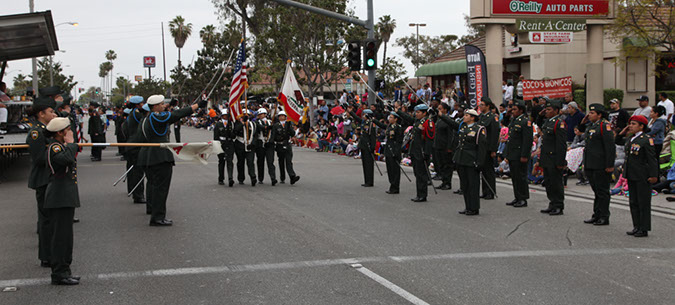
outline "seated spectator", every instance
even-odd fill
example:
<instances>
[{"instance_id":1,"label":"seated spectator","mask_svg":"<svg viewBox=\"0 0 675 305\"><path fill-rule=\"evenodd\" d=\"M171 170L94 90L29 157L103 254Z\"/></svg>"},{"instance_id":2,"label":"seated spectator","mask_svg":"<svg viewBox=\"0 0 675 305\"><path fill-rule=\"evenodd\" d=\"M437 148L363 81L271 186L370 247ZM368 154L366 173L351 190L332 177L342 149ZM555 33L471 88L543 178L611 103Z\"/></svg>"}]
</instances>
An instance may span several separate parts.
<instances>
[{"instance_id":1,"label":"seated spectator","mask_svg":"<svg viewBox=\"0 0 675 305\"><path fill-rule=\"evenodd\" d=\"M510 176L510 170L509 165L503 157L500 156L498 157L499 165L496 170L496 172L497 176L501 178L506 179Z\"/></svg>"},{"instance_id":2,"label":"seated spectator","mask_svg":"<svg viewBox=\"0 0 675 305\"><path fill-rule=\"evenodd\" d=\"M574 128L575 137L574 138L571 145L569 145L568 150L566 157L568 164L568 168L570 172L575 173L578 179L577 185L585 185L589 184L588 180L585 175L582 164L583 164L583 154L585 143L585 133L580 132L578 128Z\"/></svg>"},{"instance_id":3,"label":"seated spectator","mask_svg":"<svg viewBox=\"0 0 675 305\"><path fill-rule=\"evenodd\" d=\"M536 162L533 166L531 173L528 176L528 181L532 184L540 184L544 181L543 169L544 168L540 167L539 162Z\"/></svg>"},{"instance_id":4,"label":"seated spectator","mask_svg":"<svg viewBox=\"0 0 675 305\"><path fill-rule=\"evenodd\" d=\"M615 186L611 189L610 194L613 195L617 195L626 196L628 191L628 184L627 179L622 176L624 175L620 175L619 179L617 179L617 182Z\"/></svg>"}]
</instances>

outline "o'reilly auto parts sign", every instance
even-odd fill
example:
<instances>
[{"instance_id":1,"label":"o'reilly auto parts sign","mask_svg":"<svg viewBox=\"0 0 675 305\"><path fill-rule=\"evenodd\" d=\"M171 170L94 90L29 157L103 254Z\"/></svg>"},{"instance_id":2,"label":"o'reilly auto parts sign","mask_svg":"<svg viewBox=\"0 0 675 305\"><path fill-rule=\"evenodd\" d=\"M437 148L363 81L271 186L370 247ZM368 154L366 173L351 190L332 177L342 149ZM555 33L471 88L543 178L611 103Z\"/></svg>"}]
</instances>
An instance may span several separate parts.
<instances>
[{"instance_id":1,"label":"o'reilly auto parts sign","mask_svg":"<svg viewBox=\"0 0 675 305\"><path fill-rule=\"evenodd\" d=\"M607 16L609 13L609 0L492 0L492 15L524 15L547 16L565 15L566 16L586 16L590 17L601 16Z\"/></svg>"}]
</instances>

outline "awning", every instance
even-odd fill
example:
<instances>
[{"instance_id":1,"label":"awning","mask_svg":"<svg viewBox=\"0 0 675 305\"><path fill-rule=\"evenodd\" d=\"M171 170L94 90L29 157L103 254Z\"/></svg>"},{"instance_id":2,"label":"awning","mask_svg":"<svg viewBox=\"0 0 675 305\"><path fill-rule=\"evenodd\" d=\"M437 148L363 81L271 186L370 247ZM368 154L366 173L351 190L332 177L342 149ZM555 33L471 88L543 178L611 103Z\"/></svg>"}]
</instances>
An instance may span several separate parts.
<instances>
[{"instance_id":1,"label":"awning","mask_svg":"<svg viewBox=\"0 0 675 305\"><path fill-rule=\"evenodd\" d=\"M51 11L0 16L0 62L43 56L53 55L58 46L52 18Z\"/></svg>"},{"instance_id":2,"label":"awning","mask_svg":"<svg viewBox=\"0 0 675 305\"><path fill-rule=\"evenodd\" d=\"M416 77L425 76L451 75L462 74L467 73L467 67L465 58L460 60L448 61L436 63L433 63L421 66L416 72L415 75Z\"/></svg>"}]
</instances>

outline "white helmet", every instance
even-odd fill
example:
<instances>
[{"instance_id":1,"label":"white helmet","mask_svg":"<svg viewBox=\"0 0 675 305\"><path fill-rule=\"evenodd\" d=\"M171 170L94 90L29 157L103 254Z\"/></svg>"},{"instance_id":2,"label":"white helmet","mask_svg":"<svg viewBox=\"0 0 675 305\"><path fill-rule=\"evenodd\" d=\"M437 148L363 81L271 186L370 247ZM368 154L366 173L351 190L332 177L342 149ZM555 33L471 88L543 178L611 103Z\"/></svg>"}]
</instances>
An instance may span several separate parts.
<instances>
[{"instance_id":1,"label":"white helmet","mask_svg":"<svg viewBox=\"0 0 675 305\"><path fill-rule=\"evenodd\" d=\"M287 115L284 111L280 111L277 115L277 117L282 115L287 116Z\"/></svg>"},{"instance_id":2,"label":"white helmet","mask_svg":"<svg viewBox=\"0 0 675 305\"><path fill-rule=\"evenodd\" d=\"M266 109L264 108L260 108L257 113L258 115L262 114L266 114L268 113Z\"/></svg>"},{"instance_id":3,"label":"white helmet","mask_svg":"<svg viewBox=\"0 0 675 305\"><path fill-rule=\"evenodd\" d=\"M226 109L222 109L221 112L221 116L224 115L228 115L229 113L228 109L224 108Z\"/></svg>"}]
</instances>

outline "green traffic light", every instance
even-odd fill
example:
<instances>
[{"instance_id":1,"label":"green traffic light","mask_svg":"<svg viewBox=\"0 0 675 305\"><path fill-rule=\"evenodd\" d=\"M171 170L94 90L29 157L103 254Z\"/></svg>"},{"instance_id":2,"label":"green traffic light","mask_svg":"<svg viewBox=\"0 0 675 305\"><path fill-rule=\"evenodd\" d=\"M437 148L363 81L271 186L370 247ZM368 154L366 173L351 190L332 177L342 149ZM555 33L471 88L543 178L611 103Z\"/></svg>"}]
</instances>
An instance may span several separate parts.
<instances>
[{"instance_id":1,"label":"green traffic light","mask_svg":"<svg viewBox=\"0 0 675 305\"><path fill-rule=\"evenodd\" d=\"M367 60L367 64L369 67L373 67L375 64L375 60L373 59L369 59Z\"/></svg>"}]
</instances>

